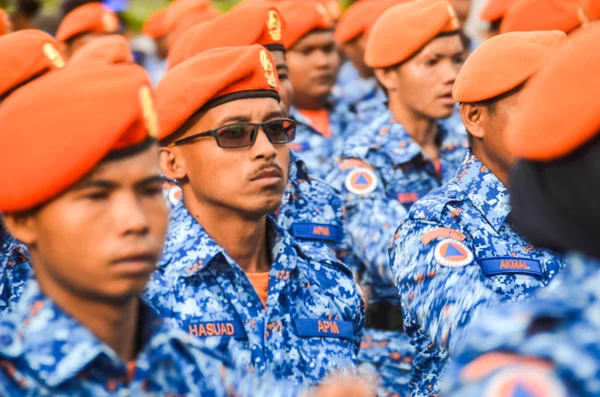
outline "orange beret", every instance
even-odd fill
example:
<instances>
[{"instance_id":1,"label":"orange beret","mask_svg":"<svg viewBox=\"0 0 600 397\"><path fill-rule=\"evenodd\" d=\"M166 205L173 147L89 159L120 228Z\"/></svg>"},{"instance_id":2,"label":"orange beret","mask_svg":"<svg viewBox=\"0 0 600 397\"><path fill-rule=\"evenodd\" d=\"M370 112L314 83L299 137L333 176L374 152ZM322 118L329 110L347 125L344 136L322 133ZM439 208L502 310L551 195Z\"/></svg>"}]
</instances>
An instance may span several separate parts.
<instances>
[{"instance_id":1,"label":"orange beret","mask_svg":"<svg viewBox=\"0 0 600 397\"><path fill-rule=\"evenodd\" d=\"M541 68L552 54L569 39L563 31L513 32L499 35L484 42L470 54L458 75L453 86L453 97L457 102L470 103L488 100L512 90L525 82Z\"/></svg>"},{"instance_id":2,"label":"orange beret","mask_svg":"<svg viewBox=\"0 0 600 397\"><path fill-rule=\"evenodd\" d=\"M416 0L394 6L383 13L375 23L370 31L365 52L365 64L372 68L383 68L393 66L409 58L441 33L455 31L460 27L456 12L447 0Z\"/></svg>"},{"instance_id":3,"label":"orange beret","mask_svg":"<svg viewBox=\"0 0 600 397\"><path fill-rule=\"evenodd\" d=\"M127 39L121 35L109 35L111 36L101 37L87 45L77 52L73 56L69 61L69 66L87 66L95 64L133 64L134 60L132 52Z\"/></svg>"},{"instance_id":4,"label":"orange beret","mask_svg":"<svg viewBox=\"0 0 600 397\"><path fill-rule=\"evenodd\" d=\"M591 21L600 19L600 0L586 0L588 1L584 1L583 11L584 11L585 16L583 16L584 20L586 18Z\"/></svg>"},{"instance_id":5,"label":"orange beret","mask_svg":"<svg viewBox=\"0 0 600 397\"><path fill-rule=\"evenodd\" d=\"M146 72L141 67L134 65L100 65L87 68L67 68L47 75L27 85L9 97L0 108L0 143L0 165L6 172L0 173L0 183L3 187L0 192L0 212L17 212L31 209L55 197L75 183L89 172L108 154L116 155L131 151L133 146L144 147L150 143L149 135L157 132L156 116L152 102L152 93Z\"/></svg>"},{"instance_id":6,"label":"orange beret","mask_svg":"<svg viewBox=\"0 0 600 397\"><path fill-rule=\"evenodd\" d=\"M156 88L157 107L161 128L160 140L162 140L172 135L191 117L195 114L230 101L246 98L263 97L271 97L279 100L279 83L274 62L268 51L260 45L239 47L226 47L209 50L193 57L167 72Z\"/></svg>"},{"instance_id":7,"label":"orange beret","mask_svg":"<svg viewBox=\"0 0 600 397\"><path fill-rule=\"evenodd\" d=\"M318 1L324 6L327 11L329 15L334 21L338 21L340 19L343 12L343 8L338 0L316 0ZM299 1L306 1L304 0L296 0Z\"/></svg>"},{"instance_id":8,"label":"orange beret","mask_svg":"<svg viewBox=\"0 0 600 397\"><path fill-rule=\"evenodd\" d=\"M166 17L167 9L163 8L151 14L147 19L143 26L142 31L143 34L153 39L158 39L162 37L167 33L164 22Z\"/></svg>"},{"instance_id":9,"label":"orange beret","mask_svg":"<svg viewBox=\"0 0 600 397\"><path fill-rule=\"evenodd\" d=\"M12 23L7 13L2 9L0 9L0 36L10 33L13 29Z\"/></svg>"},{"instance_id":10,"label":"orange beret","mask_svg":"<svg viewBox=\"0 0 600 397\"><path fill-rule=\"evenodd\" d=\"M500 33L515 31L556 30L561 30L567 33L587 22L584 15L581 0L521 0L512 7L506 13L500 27Z\"/></svg>"},{"instance_id":11,"label":"orange beret","mask_svg":"<svg viewBox=\"0 0 600 397\"><path fill-rule=\"evenodd\" d=\"M58 41L64 42L81 34L88 33L92 33L109 34L118 32L119 28L119 21L115 13L100 3L89 3L76 8L67 14L59 25L56 35Z\"/></svg>"},{"instance_id":12,"label":"orange beret","mask_svg":"<svg viewBox=\"0 0 600 397\"><path fill-rule=\"evenodd\" d=\"M342 15L338 23L335 28L335 39L337 43L347 43L351 41L364 33L373 25L380 15L384 13L387 9L394 5L405 2L410 0L372 0L368 1L364 0L352 4Z\"/></svg>"},{"instance_id":13,"label":"orange beret","mask_svg":"<svg viewBox=\"0 0 600 397\"><path fill-rule=\"evenodd\" d=\"M172 30L167 33L167 44L169 51L182 36L195 26L211 20L221 15L216 9L210 7L202 10L197 10L186 15L176 24Z\"/></svg>"},{"instance_id":14,"label":"orange beret","mask_svg":"<svg viewBox=\"0 0 600 397\"><path fill-rule=\"evenodd\" d=\"M517 0L488 0L486 4L483 8L480 14L480 19L487 22L493 22L502 19L508 10Z\"/></svg>"},{"instance_id":15,"label":"orange beret","mask_svg":"<svg viewBox=\"0 0 600 397\"><path fill-rule=\"evenodd\" d=\"M527 90L519 100L519 110L515 119L509 126L506 133L508 148L519 157L537 161L546 161L563 157L597 136L600 129L600 79L597 74L600 69L600 52L597 45L600 40L600 25L592 26L574 35L569 45L563 46L552 59L529 83Z\"/></svg>"},{"instance_id":16,"label":"orange beret","mask_svg":"<svg viewBox=\"0 0 600 397\"><path fill-rule=\"evenodd\" d=\"M57 41L51 36L43 31L30 29L32 30L22 30L0 37L0 45L3 55L0 59L0 63L2 72L0 75L0 97L4 97L12 91L36 77L57 68L62 68L65 64L64 58L59 50Z\"/></svg>"},{"instance_id":17,"label":"orange beret","mask_svg":"<svg viewBox=\"0 0 600 397\"><path fill-rule=\"evenodd\" d=\"M267 4L249 6L235 9L207 23L191 28L183 37L169 52L168 64L170 68L195 55L213 48L261 44L271 50L284 50L282 32L284 24L276 6ZM237 27L232 30L232 26Z\"/></svg>"},{"instance_id":18,"label":"orange beret","mask_svg":"<svg viewBox=\"0 0 600 397\"><path fill-rule=\"evenodd\" d=\"M320 2L311 0L306 0L302 1L285 1L278 4L278 7L283 19L288 21L284 34L284 40L285 48L289 49L295 45L300 39L309 33L314 30L333 29L333 21L330 15L324 6Z\"/></svg>"},{"instance_id":19,"label":"orange beret","mask_svg":"<svg viewBox=\"0 0 600 397\"><path fill-rule=\"evenodd\" d=\"M208 0L174 0L167 8L164 20L164 27L167 33L172 32L184 17L193 13L205 11L211 8L211 2Z\"/></svg>"}]
</instances>

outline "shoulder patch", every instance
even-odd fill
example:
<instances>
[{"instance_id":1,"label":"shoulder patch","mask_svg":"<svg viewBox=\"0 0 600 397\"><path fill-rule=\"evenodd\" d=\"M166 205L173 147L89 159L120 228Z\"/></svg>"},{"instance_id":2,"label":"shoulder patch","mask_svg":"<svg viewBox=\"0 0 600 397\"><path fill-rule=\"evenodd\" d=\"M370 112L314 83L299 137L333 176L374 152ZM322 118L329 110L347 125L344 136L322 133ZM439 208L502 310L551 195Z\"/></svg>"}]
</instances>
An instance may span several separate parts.
<instances>
[{"instance_id":1,"label":"shoulder patch","mask_svg":"<svg viewBox=\"0 0 600 397\"><path fill-rule=\"evenodd\" d=\"M435 249L434 256L438 263L443 266L452 268L465 266L473 262L474 256L471 250L464 244L460 241L451 238L447 238L438 243Z\"/></svg>"},{"instance_id":2,"label":"shoulder patch","mask_svg":"<svg viewBox=\"0 0 600 397\"><path fill-rule=\"evenodd\" d=\"M377 177L374 172L367 168L361 167L353 170L349 172L345 180L345 185L347 190L351 193L358 195L366 195L372 193L377 188L378 182Z\"/></svg>"},{"instance_id":3,"label":"shoulder patch","mask_svg":"<svg viewBox=\"0 0 600 397\"><path fill-rule=\"evenodd\" d=\"M434 240L441 238L448 238L457 240L461 242L465 241L466 237L463 233L454 229L442 227L430 231L421 237L420 241L426 245L430 244Z\"/></svg>"},{"instance_id":4,"label":"shoulder patch","mask_svg":"<svg viewBox=\"0 0 600 397\"><path fill-rule=\"evenodd\" d=\"M483 394L488 397L508 397L512 396L516 397L525 396L564 397L568 396L564 384L551 371L540 371L540 367L535 365L517 365L506 369L493 376L485 387Z\"/></svg>"}]
</instances>

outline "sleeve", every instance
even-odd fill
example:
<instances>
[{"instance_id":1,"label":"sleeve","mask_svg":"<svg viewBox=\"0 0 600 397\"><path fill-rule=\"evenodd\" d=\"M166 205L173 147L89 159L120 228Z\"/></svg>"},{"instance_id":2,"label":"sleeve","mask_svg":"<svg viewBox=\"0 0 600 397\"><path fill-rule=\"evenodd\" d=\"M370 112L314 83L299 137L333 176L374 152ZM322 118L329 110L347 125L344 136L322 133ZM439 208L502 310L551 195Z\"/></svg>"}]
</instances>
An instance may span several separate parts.
<instances>
[{"instance_id":1,"label":"sleeve","mask_svg":"<svg viewBox=\"0 0 600 397\"><path fill-rule=\"evenodd\" d=\"M476 318L481 308L487 307L497 302L496 294L487 286L486 280L472 251L472 244L464 233L459 230L420 221L408 220L400 226L394 238L390 252L391 269L395 277L395 283L402 298L403 310L408 311L404 317L409 319L435 343L451 351L461 342L461 337L470 321Z\"/></svg>"}]
</instances>

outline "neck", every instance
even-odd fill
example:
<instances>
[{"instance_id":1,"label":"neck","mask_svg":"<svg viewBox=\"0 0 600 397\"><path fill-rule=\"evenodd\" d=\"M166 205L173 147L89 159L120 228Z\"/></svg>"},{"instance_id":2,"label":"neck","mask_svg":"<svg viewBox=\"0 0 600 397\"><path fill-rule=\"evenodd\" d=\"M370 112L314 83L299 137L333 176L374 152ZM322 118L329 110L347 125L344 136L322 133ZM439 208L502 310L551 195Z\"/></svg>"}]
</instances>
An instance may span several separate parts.
<instances>
[{"instance_id":1,"label":"neck","mask_svg":"<svg viewBox=\"0 0 600 397\"><path fill-rule=\"evenodd\" d=\"M297 93L294 93L294 97L293 104L296 108L300 109L313 110L319 110L325 108L327 103L327 96L321 97L307 97Z\"/></svg>"},{"instance_id":2,"label":"neck","mask_svg":"<svg viewBox=\"0 0 600 397\"><path fill-rule=\"evenodd\" d=\"M471 151L481 162L484 165L500 180L505 187L508 187L508 183L510 170L510 166L499 160L496 160L494 156L490 156L485 150L485 148L475 142L471 148Z\"/></svg>"},{"instance_id":3,"label":"neck","mask_svg":"<svg viewBox=\"0 0 600 397\"><path fill-rule=\"evenodd\" d=\"M140 298L136 296L124 301L116 302L105 302L89 297L71 294L66 290L55 284L43 282L41 280L49 280L37 271L41 288L47 296L51 298L60 308L74 318L89 330L101 341L113 349L120 358L125 362L133 361L136 356L136 342L140 304ZM35 271L40 270L38 266Z\"/></svg>"},{"instance_id":4,"label":"neck","mask_svg":"<svg viewBox=\"0 0 600 397\"><path fill-rule=\"evenodd\" d=\"M388 104L388 108L395 118L404 128L417 144L423 147L435 144L438 128L437 120L418 114L405 106L396 99L390 96Z\"/></svg>"},{"instance_id":5,"label":"neck","mask_svg":"<svg viewBox=\"0 0 600 397\"><path fill-rule=\"evenodd\" d=\"M190 213L202 226L215 242L225 250L246 273L267 272L270 268L270 249L267 239L267 218L265 214L259 217L245 217L230 209L211 205L192 198L188 200L188 197L194 197L192 192L186 193L184 186L184 203Z\"/></svg>"}]
</instances>

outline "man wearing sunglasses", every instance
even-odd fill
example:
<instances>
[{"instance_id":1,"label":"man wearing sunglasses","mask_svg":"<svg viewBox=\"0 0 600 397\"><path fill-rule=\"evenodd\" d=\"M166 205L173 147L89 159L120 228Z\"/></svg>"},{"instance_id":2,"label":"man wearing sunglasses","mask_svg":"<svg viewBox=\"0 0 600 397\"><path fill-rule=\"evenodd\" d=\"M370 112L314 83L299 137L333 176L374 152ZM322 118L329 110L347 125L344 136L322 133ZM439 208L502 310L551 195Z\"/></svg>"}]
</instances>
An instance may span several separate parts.
<instances>
[{"instance_id":1,"label":"man wearing sunglasses","mask_svg":"<svg viewBox=\"0 0 600 397\"><path fill-rule=\"evenodd\" d=\"M286 117L279 103L278 82L272 57L264 47L256 45L248 47L232 47L210 50L189 59L170 71L157 87L157 103L162 128L160 162L163 174L182 186L183 200L173 210L162 260L146 293L147 301L159 312L207 345L225 350L242 365L298 382L317 382L331 370L354 366L364 321L364 309L359 290L347 269L333 258L307 246L300 248L287 232L277 226L270 214L280 207L288 176L289 144L295 137L296 123Z\"/></svg>"}]
</instances>

